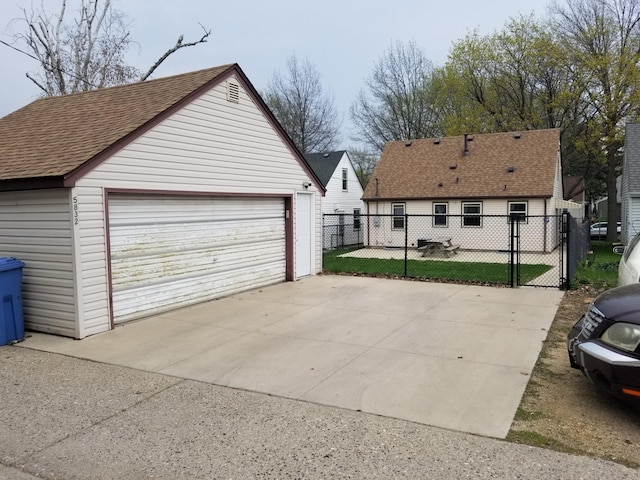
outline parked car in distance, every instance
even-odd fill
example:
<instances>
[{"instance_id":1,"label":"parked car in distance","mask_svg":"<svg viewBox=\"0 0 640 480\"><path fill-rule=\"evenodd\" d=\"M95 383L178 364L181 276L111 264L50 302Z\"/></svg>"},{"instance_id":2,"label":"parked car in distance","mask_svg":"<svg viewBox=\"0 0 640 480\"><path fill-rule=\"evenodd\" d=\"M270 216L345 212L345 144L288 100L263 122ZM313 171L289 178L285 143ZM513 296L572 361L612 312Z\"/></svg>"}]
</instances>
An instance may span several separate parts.
<instances>
[{"instance_id":1,"label":"parked car in distance","mask_svg":"<svg viewBox=\"0 0 640 480\"><path fill-rule=\"evenodd\" d=\"M590 381L602 390L640 408L640 283L633 284L614 288L602 293L590 304L586 313L573 327L567 337L567 347L571 366L581 370Z\"/></svg>"},{"instance_id":2,"label":"parked car in distance","mask_svg":"<svg viewBox=\"0 0 640 480\"><path fill-rule=\"evenodd\" d=\"M618 286L627 285L640 282L640 234L636 234L631 240L627 246L617 246L613 248L614 253L622 254L618 267Z\"/></svg>"},{"instance_id":3,"label":"parked car in distance","mask_svg":"<svg viewBox=\"0 0 640 480\"><path fill-rule=\"evenodd\" d=\"M597 222L592 224L590 228L590 235L591 239L605 239L607 234L608 222ZM617 222L617 236L619 237L621 233L621 222Z\"/></svg>"}]
</instances>

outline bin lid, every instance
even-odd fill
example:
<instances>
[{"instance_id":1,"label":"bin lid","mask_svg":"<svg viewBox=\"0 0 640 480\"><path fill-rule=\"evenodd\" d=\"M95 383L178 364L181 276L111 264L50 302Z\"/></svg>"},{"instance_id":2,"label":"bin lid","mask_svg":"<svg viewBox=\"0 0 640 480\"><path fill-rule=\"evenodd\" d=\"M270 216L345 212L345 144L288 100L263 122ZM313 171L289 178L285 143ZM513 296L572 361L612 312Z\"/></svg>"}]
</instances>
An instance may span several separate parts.
<instances>
[{"instance_id":1,"label":"bin lid","mask_svg":"<svg viewBox=\"0 0 640 480\"><path fill-rule=\"evenodd\" d=\"M12 257L0 257L0 272L5 271L16 269L24 267L24 262Z\"/></svg>"}]
</instances>

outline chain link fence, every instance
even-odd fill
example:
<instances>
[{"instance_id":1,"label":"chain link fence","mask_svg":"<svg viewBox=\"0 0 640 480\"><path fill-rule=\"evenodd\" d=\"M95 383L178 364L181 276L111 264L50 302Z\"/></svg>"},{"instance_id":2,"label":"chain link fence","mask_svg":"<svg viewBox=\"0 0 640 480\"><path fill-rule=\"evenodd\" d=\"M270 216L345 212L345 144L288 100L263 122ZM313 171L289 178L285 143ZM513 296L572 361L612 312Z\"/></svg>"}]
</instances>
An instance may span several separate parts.
<instances>
[{"instance_id":1,"label":"chain link fence","mask_svg":"<svg viewBox=\"0 0 640 480\"><path fill-rule=\"evenodd\" d=\"M566 237L567 249L567 274L565 280L567 289L571 280L574 279L580 264L588 255L590 239L590 222L581 222L567 214L564 228L567 233Z\"/></svg>"},{"instance_id":2,"label":"chain link fence","mask_svg":"<svg viewBox=\"0 0 640 480\"><path fill-rule=\"evenodd\" d=\"M325 271L372 275L380 275L493 285L528 285L546 287L565 287L567 276L565 235L568 222L562 214L544 216L464 215L375 215L325 214L323 231L324 267ZM586 242L583 253L578 249L572 259L583 258L586 253ZM580 236L575 235L576 244L582 241Z\"/></svg>"}]
</instances>

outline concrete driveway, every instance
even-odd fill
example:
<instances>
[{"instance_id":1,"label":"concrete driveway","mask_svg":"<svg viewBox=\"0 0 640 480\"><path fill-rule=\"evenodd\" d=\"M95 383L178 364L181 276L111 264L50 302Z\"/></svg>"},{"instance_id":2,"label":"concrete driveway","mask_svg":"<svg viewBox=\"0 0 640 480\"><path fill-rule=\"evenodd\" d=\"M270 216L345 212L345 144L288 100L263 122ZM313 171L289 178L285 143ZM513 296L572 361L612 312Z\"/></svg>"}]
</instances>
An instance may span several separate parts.
<instances>
[{"instance_id":1,"label":"concrete driveway","mask_svg":"<svg viewBox=\"0 0 640 480\"><path fill-rule=\"evenodd\" d=\"M34 332L20 346L221 385L382 415L462 431L500 438L505 438L563 293L546 289L511 289L344 276L314 276L295 282L275 285L127 324L109 332L78 341Z\"/></svg>"}]
</instances>

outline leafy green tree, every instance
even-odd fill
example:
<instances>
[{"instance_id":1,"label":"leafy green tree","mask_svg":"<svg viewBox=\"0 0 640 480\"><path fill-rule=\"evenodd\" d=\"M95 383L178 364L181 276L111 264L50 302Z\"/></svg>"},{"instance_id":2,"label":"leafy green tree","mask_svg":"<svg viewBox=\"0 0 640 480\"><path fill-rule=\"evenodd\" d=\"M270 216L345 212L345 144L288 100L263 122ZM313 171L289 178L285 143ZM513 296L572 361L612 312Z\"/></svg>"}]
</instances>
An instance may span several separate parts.
<instances>
[{"instance_id":1,"label":"leafy green tree","mask_svg":"<svg viewBox=\"0 0 640 480\"><path fill-rule=\"evenodd\" d=\"M563 45L569 53L572 63L585 74L586 88L584 95L586 117L595 125L591 137L605 158L607 192L609 199L616 199L616 180L621 168L621 150L624 144L624 123L637 115L640 102L640 73L638 67L640 60L640 3L636 0L567 0L561 5L556 3L552 8L555 29ZM616 202L610 201L608 207L608 219L620 218ZM616 237L615 221L610 221L606 240L614 241Z\"/></svg>"},{"instance_id":2,"label":"leafy green tree","mask_svg":"<svg viewBox=\"0 0 640 480\"><path fill-rule=\"evenodd\" d=\"M470 132L491 132L551 128L560 128L562 132L562 156L564 173L583 177L587 185L587 195L593 198L603 192L599 186L603 179L603 166L606 162L600 143L600 129L597 112L589 102L589 73L575 61L575 57L555 25L549 22L535 21L532 16L509 20L501 31L482 37L475 32L455 44L445 69L445 80L441 95L447 105L443 128L448 135Z\"/></svg>"},{"instance_id":3,"label":"leafy green tree","mask_svg":"<svg viewBox=\"0 0 640 480\"><path fill-rule=\"evenodd\" d=\"M474 32L454 45L446 66L447 79L445 96L465 107L468 114L461 117L455 108L453 114L458 120L449 120L448 127L458 132L468 129L470 123L474 131L507 131L562 127L572 120L572 112L579 96L573 83L575 79L567 58L553 39L552 33L544 24L536 23L532 17L521 17L507 23L502 31L483 37Z\"/></svg>"}]
</instances>

